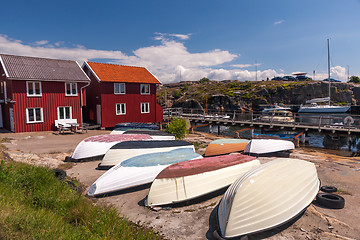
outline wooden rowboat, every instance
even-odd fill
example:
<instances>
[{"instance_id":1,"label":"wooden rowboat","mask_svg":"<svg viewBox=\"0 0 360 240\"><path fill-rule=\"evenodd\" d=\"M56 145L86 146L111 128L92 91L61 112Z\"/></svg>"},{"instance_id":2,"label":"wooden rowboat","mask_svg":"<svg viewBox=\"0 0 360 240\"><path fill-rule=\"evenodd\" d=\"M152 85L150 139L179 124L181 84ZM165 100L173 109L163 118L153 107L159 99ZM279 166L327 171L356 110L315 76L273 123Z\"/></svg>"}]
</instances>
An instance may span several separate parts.
<instances>
[{"instance_id":1,"label":"wooden rowboat","mask_svg":"<svg viewBox=\"0 0 360 240\"><path fill-rule=\"evenodd\" d=\"M189 148L181 148L183 149L178 149L167 152L162 152L140 155L129 159L115 166L110 169L94 182L87 193L87 195L92 196L116 191L149 183L151 183L162 170L171 164L183 161L201 158L203 157Z\"/></svg>"},{"instance_id":2,"label":"wooden rowboat","mask_svg":"<svg viewBox=\"0 0 360 240\"><path fill-rule=\"evenodd\" d=\"M295 149L295 146L293 142L285 140L273 139L252 139L247 145L244 151L246 153L261 154L277 152L281 151L285 151Z\"/></svg>"},{"instance_id":3,"label":"wooden rowboat","mask_svg":"<svg viewBox=\"0 0 360 240\"><path fill-rule=\"evenodd\" d=\"M297 216L313 201L319 189L319 182L315 165L313 163L301 160L288 158L279 158L257 167L249 171L239 178L228 188L219 204L218 211L218 219L221 237L228 238L238 237L270 229L286 223Z\"/></svg>"},{"instance_id":4,"label":"wooden rowboat","mask_svg":"<svg viewBox=\"0 0 360 240\"><path fill-rule=\"evenodd\" d=\"M89 158L102 158L107 151L113 146L118 143L128 141L151 140L150 135L140 134L118 135L113 135L107 134L105 135L100 135L89 137L81 141L77 146L74 151L72 155L72 159L76 161L83 161Z\"/></svg>"},{"instance_id":5,"label":"wooden rowboat","mask_svg":"<svg viewBox=\"0 0 360 240\"><path fill-rule=\"evenodd\" d=\"M156 178L152 184L146 202L146 206L153 207L159 205L171 204L199 197L218 190L228 186L244 173L261 163L254 157L238 154L232 154L230 155L225 155L205 158L189 161L182 162L171 165L163 170Z\"/></svg>"},{"instance_id":6,"label":"wooden rowboat","mask_svg":"<svg viewBox=\"0 0 360 240\"><path fill-rule=\"evenodd\" d=\"M165 152L181 148L189 148L195 151L193 144L184 141L176 140L148 140L146 141L135 141L123 142L116 144L109 149L106 153L99 165L100 168L111 167L128 159L143 154L161 152Z\"/></svg>"},{"instance_id":7,"label":"wooden rowboat","mask_svg":"<svg viewBox=\"0 0 360 240\"><path fill-rule=\"evenodd\" d=\"M210 143L207 147L205 152L205 156L210 157L208 156L213 156L226 154L236 152L243 151L250 140L244 139L235 139L226 138L222 139L218 139L211 142Z\"/></svg>"},{"instance_id":8,"label":"wooden rowboat","mask_svg":"<svg viewBox=\"0 0 360 240\"><path fill-rule=\"evenodd\" d=\"M163 131L159 130L152 130L136 129L133 129L126 131L122 134L145 134L149 135L155 140L175 140L175 136Z\"/></svg>"}]
</instances>

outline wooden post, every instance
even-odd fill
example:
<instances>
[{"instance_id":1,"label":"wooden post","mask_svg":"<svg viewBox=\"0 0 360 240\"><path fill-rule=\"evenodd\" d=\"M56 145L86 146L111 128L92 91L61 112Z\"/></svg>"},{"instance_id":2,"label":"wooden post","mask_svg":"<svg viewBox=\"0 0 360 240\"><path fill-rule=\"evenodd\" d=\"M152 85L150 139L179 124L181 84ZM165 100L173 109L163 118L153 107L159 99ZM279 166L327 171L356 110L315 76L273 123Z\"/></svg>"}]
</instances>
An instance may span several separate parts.
<instances>
[{"instance_id":1,"label":"wooden post","mask_svg":"<svg viewBox=\"0 0 360 240\"><path fill-rule=\"evenodd\" d=\"M218 135L220 135L220 125L218 125Z\"/></svg>"}]
</instances>

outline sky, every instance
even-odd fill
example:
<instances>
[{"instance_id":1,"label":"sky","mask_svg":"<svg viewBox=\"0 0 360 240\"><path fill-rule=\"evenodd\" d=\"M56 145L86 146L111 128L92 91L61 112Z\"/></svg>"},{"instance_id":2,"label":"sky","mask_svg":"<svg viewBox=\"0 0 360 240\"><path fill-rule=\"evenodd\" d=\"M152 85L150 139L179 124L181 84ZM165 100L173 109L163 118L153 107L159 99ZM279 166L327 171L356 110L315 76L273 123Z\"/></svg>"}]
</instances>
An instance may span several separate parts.
<instances>
[{"instance_id":1,"label":"sky","mask_svg":"<svg viewBox=\"0 0 360 240\"><path fill-rule=\"evenodd\" d=\"M1 2L2 9L0 25L0 53L38 57L77 60L80 65L85 61L89 61L145 67L164 84L182 81L196 81L204 77L214 80L230 80L249 81L270 79L276 76L290 75L296 72L306 72L309 77L321 80L328 77L328 65L327 38L330 43L330 55L331 77L346 82L349 76L360 76L360 0L200 0L182 1L160 0L144 1L140 0L94 1L67 1L13 0Z\"/></svg>"}]
</instances>

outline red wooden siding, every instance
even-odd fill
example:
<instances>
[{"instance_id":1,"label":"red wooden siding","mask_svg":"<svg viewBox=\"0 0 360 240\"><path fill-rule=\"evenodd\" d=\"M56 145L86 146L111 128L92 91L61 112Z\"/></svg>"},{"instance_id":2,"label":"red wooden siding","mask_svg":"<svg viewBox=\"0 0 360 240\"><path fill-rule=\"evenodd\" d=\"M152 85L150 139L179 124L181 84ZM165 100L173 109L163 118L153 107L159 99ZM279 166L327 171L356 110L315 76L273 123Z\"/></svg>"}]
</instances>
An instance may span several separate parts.
<instances>
[{"instance_id":1,"label":"red wooden siding","mask_svg":"<svg viewBox=\"0 0 360 240\"><path fill-rule=\"evenodd\" d=\"M42 92L42 97L27 97L26 88L26 81L7 81L12 83L12 99L16 101L13 105L14 112L15 132L25 132L42 131L55 130L54 122L57 118L57 107L64 106L70 106L72 111L72 118L77 119L78 123L81 123L81 113L80 88L86 84L84 83L77 83L78 92L78 96L65 96L65 82L47 82L43 81L41 82ZM26 123L26 108L36 108L38 107L43 108L43 123Z\"/></svg>"},{"instance_id":2,"label":"red wooden siding","mask_svg":"<svg viewBox=\"0 0 360 240\"><path fill-rule=\"evenodd\" d=\"M114 83L102 82L102 92L101 96L102 110L102 127L112 127L116 124L120 122L137 122L152 123L156 122L156 84L150 84L150 95L140 95L140 84L134 83L125 83L126 94L114 94ZM116 115L116 103L126 103L126 115ZM149 103L149 113L141 113L141 103Z\"/></svg>"}]
</instances>

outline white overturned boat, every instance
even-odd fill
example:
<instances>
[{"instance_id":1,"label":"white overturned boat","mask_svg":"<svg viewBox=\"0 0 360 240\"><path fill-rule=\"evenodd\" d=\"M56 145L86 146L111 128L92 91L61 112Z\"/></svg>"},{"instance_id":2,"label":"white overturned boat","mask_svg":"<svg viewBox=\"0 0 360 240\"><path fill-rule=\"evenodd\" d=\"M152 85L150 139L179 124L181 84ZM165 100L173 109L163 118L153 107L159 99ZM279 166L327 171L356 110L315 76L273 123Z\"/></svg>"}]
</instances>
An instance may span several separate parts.
<instances>
[{"instance_id":1,"label":"white overturned boat","mask_svg":"<svg viewBox=\"0 0 360 240\"><path fill-rule=\"evenodd\" d=\"M88 158L99 158L103 156L112 146L118 143L128 141L151 140L150 135L140 134L116 135L105 134L107 135L100 135L89 137L81 141L77 146L74 151L71 158L77 161L81 161Z\"/></svg>"},{"instance_id":2,"label":"white overturned boat","mask_svg":"<svg viewBox=\"0 0 360 240\"><path fill-rule=\"evenodd\" d=\"M124 123L119 123L115 125L114 130L109 134L123 134L125 131L137 129L148 130L159 130L159 126L158 126L154 124L144 123L130 122L126 122Z\"/></svg>"},{"instance_id":3,"label":"white overturned boat","mask_svg":"<svg viewBox=\"0 0 360 240\"><path fill-rule=\"evenodd\" d=\"M151 130L137 129L133 129L131 130L126 131L122 134L145 134L149 135L155 140L175 140L175 136L160 130Z\"/></svg>"},{"instance_id":4,"label":"white overturned boat","mask_svg":"<svg viewBox=\"0 0 360 240\"><path fill-rule=\"evenodd\" d=\"M254 168L239 178L228 188L219 204L218 211L218 219L221 237L228 238L243 236L248 234L262 231L276 227L298 216L314 199L319 189L319 182L315 165L313 163L301 160L288 158L279 158L272 161Z\"/></svg>"},{"instance_id":5,"label":"white overturned boat","mask_svg":"<svg viewBox=\"0 0 360 240\"><path fill-rule=\"evenodd\" d=\"M277 152L281 151L285 151L295 149L295 146L293 142L285 140L271 139L252 139L247 145L245 148L244 152L246 153L261 154Z\"/></svg>"},{"instance_id":6,"label":"white overturned boat","mask_svg":"<svg viewBox=\"0 0 360 240\"><path fill-rule=\"evenodd\" d=\"M183 149L178 149L166 152L151 153L137 156L129 159L115 166L110 169L94 182L87 193L87 195L92 196L116 191L149 183L151 183L162 170L171 164L183 161L201 158L203 157L189 148L185 148Z\"/></svg>"},{"instance_id":7,"label":"white overturned boat","mask_svg":"<svg viewBox=\"0 0 360 240\"><path fill-rule=\"evenodd\" d=\"M169 166L160 173L153 182L146 200L146 206L153 207L159 205L171 204L196 198L218 190L230 185L243 174L261 163L254 157L238 154L232 154L230 155L226 155L204 158L190 161L180 162Z\"/></svg>"},{"instance_id":8,"label":"white overturned boat","mask_svg":"<svg viewBox=\"0 0 360 240\"><path fill-rule=\"evenodd\" d=\"M195 151L193 144L184 141L176 140L147 140L145 141L133 141L117 143L108 150L103 158L101 163L98 166L102 168L107 167L111 167L128 159L136 156L149 153L164 152L173 150L181 148L189 148Z\"/></svg>"}]
</instances>

